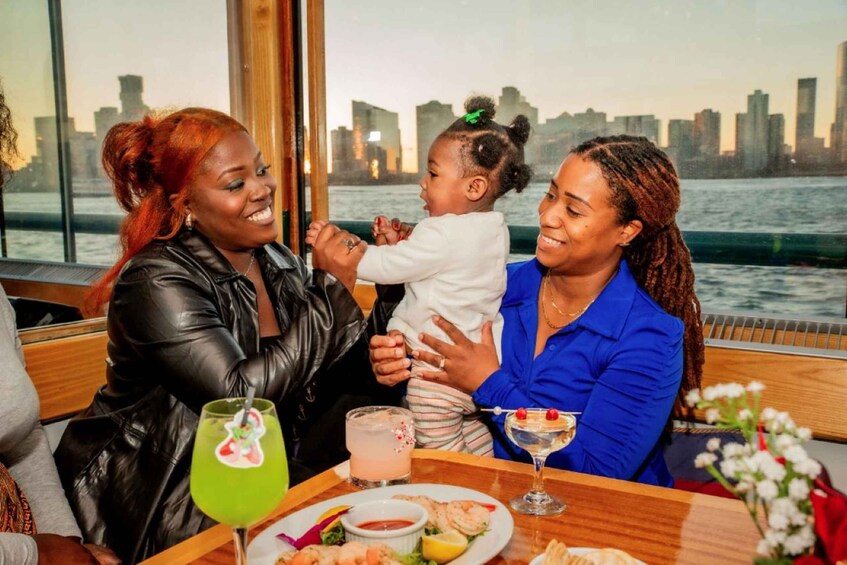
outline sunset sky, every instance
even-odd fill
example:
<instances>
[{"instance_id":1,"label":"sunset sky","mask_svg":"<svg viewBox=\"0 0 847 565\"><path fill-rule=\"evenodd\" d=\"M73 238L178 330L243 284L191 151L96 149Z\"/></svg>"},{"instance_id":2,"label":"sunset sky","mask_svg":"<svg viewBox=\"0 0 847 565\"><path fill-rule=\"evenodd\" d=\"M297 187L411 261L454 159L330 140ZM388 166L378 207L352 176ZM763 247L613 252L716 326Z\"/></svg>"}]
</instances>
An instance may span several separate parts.
<instances>
[{"instance_id":1,"label":"sunset sky","mask_svg":"<svg viewBox=\"0 0 847 565\"><path fill-rule=\"evenodd\" d=\"M836 46L847 39L847 3L843 0L685 0L584 2L580 1L326 0L327 86L327 117L330 128L351 125L351 100L361 100L399 113L406 170L415 170L415 106L433 99L452 104L457 115L470 92L497 96L504 85L516 86L539 111L540 120L591 108L609 115L654 114L662 121L660 139L665 144L668 118L692 119L694 113L708 107L722 113L722 150L733 149L735 113L746 111L746 96L758 88L770 94L770 112L786 116L786 142L793 146L797 78L817 77L816 136L828 138L834 112ZM145 102L152 107L200 105L229 110L225 2L221 0L147 0L140 2L101 0L66 0L62 1L69 108L80 130L93 131L93 112L101 106L119 106L117 75L130 74L145 76ZM32 117L54 114L46 7L34 0L1 0L0 5L0 36L4 37L0 74L21 135L20 150L26 159L34 150Z\"/></svg>"}]
</instances>

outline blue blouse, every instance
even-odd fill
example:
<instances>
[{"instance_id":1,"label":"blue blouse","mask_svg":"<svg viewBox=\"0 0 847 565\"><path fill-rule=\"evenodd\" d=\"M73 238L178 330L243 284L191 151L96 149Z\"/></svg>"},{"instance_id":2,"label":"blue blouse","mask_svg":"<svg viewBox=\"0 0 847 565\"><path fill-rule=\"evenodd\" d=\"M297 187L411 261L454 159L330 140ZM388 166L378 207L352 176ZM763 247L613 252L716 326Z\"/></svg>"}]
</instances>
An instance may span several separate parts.
<instances>
[{"instance_id":1,"label":"blue blouse","mask_svg":"<svg viewBox=\"0 0 847 565\"><path fill-rule=\"evenodd\" d=\"M472 396L480 407L552 407L568 411L578 411L576 436L568 447L549 456L547 463L552 467L663 486L673 486L673 480L665 463L660 439L678 391L682 374L682 348L684 328L681 320L666 313L638 286L625 261L621 262L619 271L584 314L549 337L544 350L534 359L538 313L538 296L544 268L534 260L509 265L507 289L500 309L504 319L501 368L490 376ZM492 417L495 457L530 462L528 454L510 442L504 432L504 415Z\"/></svg>"}]
</instances>

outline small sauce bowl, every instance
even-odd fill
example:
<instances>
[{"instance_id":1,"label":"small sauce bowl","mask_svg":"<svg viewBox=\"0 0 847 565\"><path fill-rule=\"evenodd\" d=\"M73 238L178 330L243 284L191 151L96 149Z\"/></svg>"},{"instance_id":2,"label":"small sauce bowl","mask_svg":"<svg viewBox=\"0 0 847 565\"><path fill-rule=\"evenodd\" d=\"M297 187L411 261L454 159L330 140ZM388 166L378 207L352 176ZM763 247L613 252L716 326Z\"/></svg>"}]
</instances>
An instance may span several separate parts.
<instances>
[{"instance_id":1,"label":"small sauce bowl","mask_svg":"<svg viewBox=\"0 0 847 565\"><path fill-rule=\"evenodd\" d=\"M358 541L369 546L380 544L384 544L390 547L400 554L404 555L413 552L423 533L428 517L424 508L412 502L396 499L387 499L364 502L355 505L345 514L341 516L341 524L345 531L347 541ZM379 529L366 529L359 526L381 522L404 521L411 524L401 528L385 530Z\"/></svg>"}]
</instances>

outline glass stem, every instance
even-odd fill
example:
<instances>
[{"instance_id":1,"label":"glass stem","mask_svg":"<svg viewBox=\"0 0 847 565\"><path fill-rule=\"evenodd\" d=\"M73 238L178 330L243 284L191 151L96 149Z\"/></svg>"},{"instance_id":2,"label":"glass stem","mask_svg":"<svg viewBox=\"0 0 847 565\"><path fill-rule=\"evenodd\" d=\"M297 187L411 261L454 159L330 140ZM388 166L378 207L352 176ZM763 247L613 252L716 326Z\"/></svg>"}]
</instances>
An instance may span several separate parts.
<instances>
[{"instance_id":1,"label":"glass stem","mask_svg":"<svg viewBox=\"0 0 847 565\"><path fill-rule=\"evenodd\" d=\"M546 495L543 480L543 472L546 459L546 456L539 456L533 455L534 469L534 473L533 484L530 493L536 495Z\"/></svg>"},{"instance_id":2,"label":"glass stem","mask_svg":"<svg viewBox=\"0 0 847 565\"><path fill-rule=\"evenodd\" d=\"M247 542L247 528L233 528L234 547L235 551L236 565L247 565L247 556L246 552Z\"/></svg>"}]
</instances>

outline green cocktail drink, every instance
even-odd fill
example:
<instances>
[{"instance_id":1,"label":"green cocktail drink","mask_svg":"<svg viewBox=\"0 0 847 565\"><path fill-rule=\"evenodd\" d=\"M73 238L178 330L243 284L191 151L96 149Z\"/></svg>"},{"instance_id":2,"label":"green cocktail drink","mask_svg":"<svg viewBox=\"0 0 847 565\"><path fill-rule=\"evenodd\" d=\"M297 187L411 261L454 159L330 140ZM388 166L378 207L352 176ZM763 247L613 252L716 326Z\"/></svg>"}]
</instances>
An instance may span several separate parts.
<instances>
[{"instance_id":1,"label":"green cocktail drink","mask_svg":"<svg viewBox=\"0 0 847 565\"><path fill-rule=\"evenodd\" d=\"M236 546L241 531L246 537L246 529L269 515L279 504L287 491L289 479L286 455L280 425L273 403L263 399L255 399L247 418L243 418L244 398L234 398L215 401L204 405L196 435L191 467L190 486L192 498L199 509L213 519L236 529Z\"/></svg>"}]
</instances>

